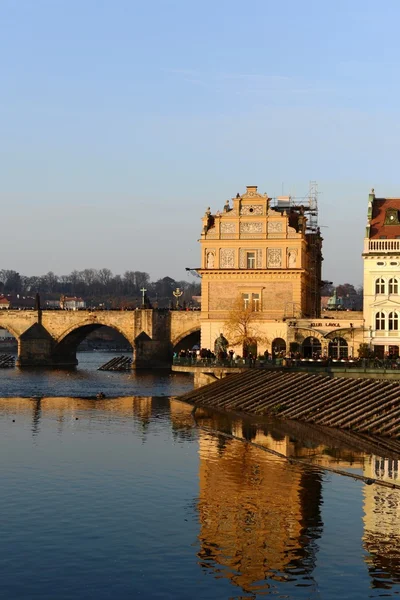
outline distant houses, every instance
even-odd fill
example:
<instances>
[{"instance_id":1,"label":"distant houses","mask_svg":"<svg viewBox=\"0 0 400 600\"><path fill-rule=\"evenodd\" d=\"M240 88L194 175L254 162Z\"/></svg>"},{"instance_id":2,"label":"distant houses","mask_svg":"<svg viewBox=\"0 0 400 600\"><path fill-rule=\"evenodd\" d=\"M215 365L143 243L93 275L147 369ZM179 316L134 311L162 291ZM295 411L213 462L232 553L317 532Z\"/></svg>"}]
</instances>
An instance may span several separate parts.
<instances>
[{"instance_id":1,"label":"distant houses","mask_svg":"<svg viewBox=\"0 0 400 600\"><path fill-rule=\"evenodd\" d=\"M35 309L36 298L32 296L24 296L17 294L15 295L0 295L0 310L5 309L14 309L18 310ZM43 308L48 309L79 310L86 309L86 302L80 297L75 297L61 296L60 300L45 300L42 305Z\"/></svg>"},{"instance_id":2,"label":"distant houses","mask_svg":"<svg viewBox=\"0 0 400 600\"><path fill-rule=\"evenodd\" d=\"M82 298L78 297L73 297L61 296L59 305L61 309L66 310L81 310L86 309L86 303Z\"/></svg>"},{"instance_id":3,"label":"distant houses","mask_svg":"<svg viewBox=\"0 0 400 600\"><path fill-rule=\"evenodd\" d=\"M35 298L28 296L23 296L19 294L12 294L8 295L0 295L0 309L33 309L35 306Z\"/></svg>"},{"instance_id":4,"label":"distant houses","mask_svg":"<svg viewBox=\"0 0 400 600\"><path fill-rule=\"evenodd\" d=\"M8 309L10 306L10 300L7 298L3 296L1 296L0 299L0 309Z\"/></svg>"}]
</instances>

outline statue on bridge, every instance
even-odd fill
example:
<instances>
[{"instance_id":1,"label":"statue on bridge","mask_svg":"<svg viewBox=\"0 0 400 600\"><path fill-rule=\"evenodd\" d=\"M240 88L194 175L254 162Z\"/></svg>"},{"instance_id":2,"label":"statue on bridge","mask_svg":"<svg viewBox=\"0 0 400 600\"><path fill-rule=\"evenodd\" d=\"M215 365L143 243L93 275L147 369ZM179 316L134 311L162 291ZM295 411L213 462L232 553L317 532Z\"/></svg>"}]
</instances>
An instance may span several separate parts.
<instances>
[{"instance_id":1,"label":"statue on bridge","mask_svg":"<svg viewBox=\"0 0 400 600\"><path fill-rule=\"evenodd\" d=\"M218 357L220 353L226 353L229 344L228 340L224 337L222 333L220 333L219 337L215 340L214 345L214 352L217 357Z\"/></svg>"}]
</instances>

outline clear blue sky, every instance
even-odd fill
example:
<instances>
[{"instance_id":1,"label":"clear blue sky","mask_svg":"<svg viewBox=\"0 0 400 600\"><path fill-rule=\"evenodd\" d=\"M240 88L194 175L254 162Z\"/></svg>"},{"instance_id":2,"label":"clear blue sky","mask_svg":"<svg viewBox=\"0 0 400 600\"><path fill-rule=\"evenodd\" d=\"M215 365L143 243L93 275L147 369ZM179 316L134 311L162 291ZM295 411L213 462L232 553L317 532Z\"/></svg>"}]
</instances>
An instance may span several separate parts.
<instances>
[{"instance_id":1,"label":"clear blue sky","mask_svg":"<svg viewBox=\"0 0 400 600\"><path fill-rule=\"evenodd\" d=\"M199 266L200 219L209 204L214 211L222 208L226 199L254 184L271 196L282 193L306 194L309 180L318 180L320 217L324 239L324 278L339 282L362 283L362 249L368 193L373 185L378 195L400 195L399 1L358 0L329 2L304 0L217 1L53 0L0 0L0 118L1 268L15 269L25 274L68 273L75 269L109 267L115 274L130 270L148 271L153 279L165 275L185 279L184 266Z\"/></svg>"}]
</instances>

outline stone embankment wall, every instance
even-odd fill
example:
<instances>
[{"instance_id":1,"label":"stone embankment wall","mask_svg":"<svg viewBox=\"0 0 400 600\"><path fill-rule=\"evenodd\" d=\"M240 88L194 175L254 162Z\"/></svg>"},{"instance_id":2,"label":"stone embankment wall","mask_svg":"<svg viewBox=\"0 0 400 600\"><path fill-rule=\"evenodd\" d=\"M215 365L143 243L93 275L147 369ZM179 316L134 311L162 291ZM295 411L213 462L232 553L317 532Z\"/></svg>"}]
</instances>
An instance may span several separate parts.
<instances>
[{"instance_id":1,"label":"stone embankment wall","mask_svg":"<svg viewBox=\"0 0 400 600\"><path fill-rule=\"evenodd\" d=\"M236 374L183 395L179 399L201 406L234 412L238 412L256 415L271 415L284 419L291 419L370 434L381 435L396 438L400 438L400 383L391 380L330 377L309 373L250 370L246 373Z\"/></svg>"}]
</instances>

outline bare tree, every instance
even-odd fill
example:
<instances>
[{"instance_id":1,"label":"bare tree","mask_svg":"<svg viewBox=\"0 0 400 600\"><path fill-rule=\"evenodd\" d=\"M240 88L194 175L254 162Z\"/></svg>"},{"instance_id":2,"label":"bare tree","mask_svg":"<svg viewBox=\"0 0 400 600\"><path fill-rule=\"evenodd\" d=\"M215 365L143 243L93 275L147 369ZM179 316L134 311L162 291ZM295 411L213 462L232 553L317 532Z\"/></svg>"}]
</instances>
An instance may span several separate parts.
<instances>
[{"instance_id":1,"label":"bare tree","mask_svg":"<svg viewBox=\"0 0 400 600\"><path fill-rule=\"evenodd\" d=\"M123 276L123 280L127 294L133 294L136 290L136 276L134 271L126 271Z\"/></svg>"},{"instance_id":2,"label":"bare tree","mask_svg":"<svg viewBox=\"0 0 400 600\"><path fill-rule=\"evenodd\" d=\"M232 308L229 312L228 317L225 323L226 333L228 337L230 345L237 346L241 346L243 355L246 356L249 351L255 352L258 342L263 342L268 340L260 334L255 322L260 313L256 311L250 301L246 306L242 296L238 296L234 302Z\"/></svg>"},{"instance_id":3,"label":"bare tree","mask_svg":"<svg viewBox=\"0 0 400 600\"><path fill-rule=\"evenodd\" d=\"M106 268L105 268L98 270L98 278L101 284L106 288L107 288L109 284L113 277L113 274L111 270Z\"/></svg>"},{"instance_id":4,"label":"bare tree","mask_svg":"<svg viewBox=\"0 0 400 600\"><path fill-rule=\"evenodd\" d=\"M50 271L43 278L48 292L55 292L56 290L59 279L57 275L56 275L51 271Z\"/></svg>"}]
</instances>

